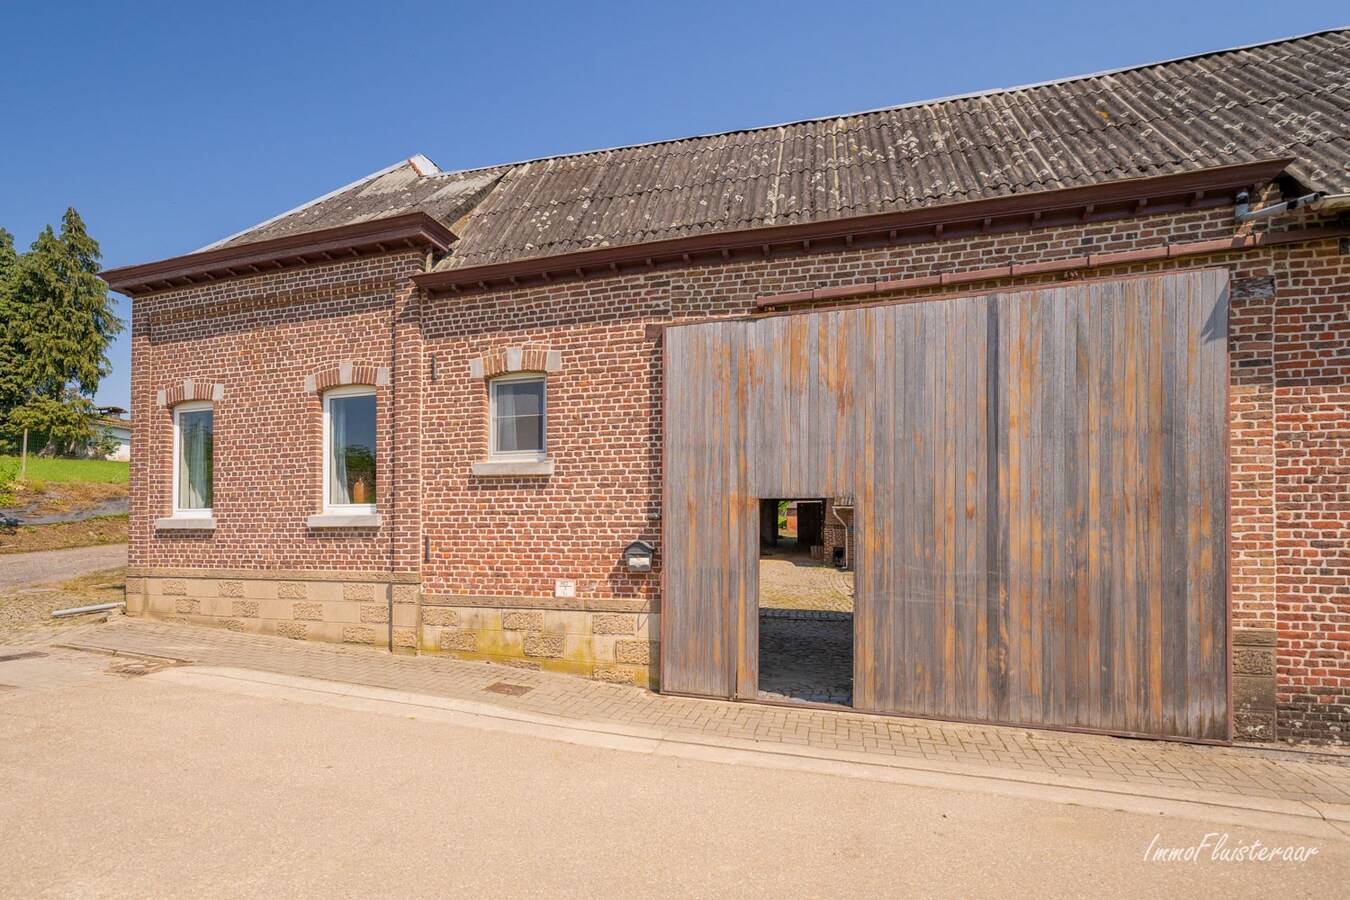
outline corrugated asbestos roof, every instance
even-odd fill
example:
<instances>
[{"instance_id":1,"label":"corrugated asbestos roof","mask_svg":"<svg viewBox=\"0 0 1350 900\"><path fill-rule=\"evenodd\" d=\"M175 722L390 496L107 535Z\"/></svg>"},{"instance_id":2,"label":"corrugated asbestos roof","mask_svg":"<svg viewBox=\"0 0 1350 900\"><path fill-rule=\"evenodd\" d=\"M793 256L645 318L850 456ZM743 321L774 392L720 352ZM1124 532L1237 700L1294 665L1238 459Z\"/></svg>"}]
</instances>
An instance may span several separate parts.
<instances>
[{"instance_id":1,"label":"corrugated asbestos roof","mask_svg":"<svg viewBox=\"0 0 1350 900\"><path fill-rule=\"evenodd\" d=\"M422 175L411 161L228 240L232 245L423 209L452 227L461 238L439 268L455 268L721 231L840 218L1194 170L1284 156L1297 157L1290 172L1315 190L1350 191L1350 28L1064 81L813 121L537 160L482 170Z\"/></svg>"},{"instance_id":2,"label":"corrugated asbestos roof","mask_svg":"<svg viewBox=\"0 0 1350 900\"><path fill-rule=\"evenodd\" d=\"M490 191L505 169L491 169L423 176L414 162L410 160L377 173L341 190L204 249L233 246L422 211L449 225L464 216Z\"/></svg>"}]
</instances>

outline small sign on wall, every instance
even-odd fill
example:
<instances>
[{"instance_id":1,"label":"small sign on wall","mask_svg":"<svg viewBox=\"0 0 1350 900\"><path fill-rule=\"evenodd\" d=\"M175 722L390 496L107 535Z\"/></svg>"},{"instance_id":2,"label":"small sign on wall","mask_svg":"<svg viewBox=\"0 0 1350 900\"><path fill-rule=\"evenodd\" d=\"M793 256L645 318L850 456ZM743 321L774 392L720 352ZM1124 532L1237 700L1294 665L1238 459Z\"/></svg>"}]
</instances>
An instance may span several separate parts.
<instances>
[{"instance_id":1,"label":"small sign on wall","mask_svg":"<svg viewBox=\"0 0 1350 900\"><path fill-rule=\"evenodd\" d=\"M555 581L555 597L560 598L576 598L576 584L575 580L567 580L559 579Z\"/></svg>"}]
</instances>

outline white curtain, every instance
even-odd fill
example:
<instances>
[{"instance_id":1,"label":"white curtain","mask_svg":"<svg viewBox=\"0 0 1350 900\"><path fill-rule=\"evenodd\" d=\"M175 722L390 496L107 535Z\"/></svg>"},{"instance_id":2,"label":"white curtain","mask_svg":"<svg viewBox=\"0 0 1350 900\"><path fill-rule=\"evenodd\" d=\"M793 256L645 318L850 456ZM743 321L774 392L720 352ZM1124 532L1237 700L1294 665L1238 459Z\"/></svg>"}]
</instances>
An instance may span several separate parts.
<instances>
[{"instance_id":1,"label":"white curtain","mask_svg":"<svg viewBox=\"0 0 1350 900\"><path fill-rule=\"evenodd\" d=\"M212 412L208 410L184 411L180 416L180 454L179 509L211 509L213 501L213 445Z\"/></svg>"},{"instance_id":2,"label":"white curtain","mask_svg":"<svg viewBox=\"0 0 1350 900\"><path fill-rule=\"evenodd\" d=\"M347 472L347 425L346 404L339 398L333 398L330 402L330 444L329 448L330 468L330 492L329 503L334 504L352 504Z\"/></svg>"}]
</instances>

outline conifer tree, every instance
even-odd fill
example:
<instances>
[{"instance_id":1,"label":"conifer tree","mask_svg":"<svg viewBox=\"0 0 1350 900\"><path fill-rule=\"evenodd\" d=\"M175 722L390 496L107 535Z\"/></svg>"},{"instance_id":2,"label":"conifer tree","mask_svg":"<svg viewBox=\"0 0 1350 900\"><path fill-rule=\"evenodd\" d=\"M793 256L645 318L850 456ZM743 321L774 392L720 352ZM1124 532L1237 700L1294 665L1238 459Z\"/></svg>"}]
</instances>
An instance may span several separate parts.
<instances>
[{"instance_id":1,"label":"conifer tree","mask_svg":"<svg viewBox=\"0 0 1350 900\"><path fill-rule=\"evenodd\" d=\"M124 325L114 313L105 283L98 278L100 251L74 207L64 214L59 235L48 225L25 254L8 263L9 277L0 276L0 313L4 316L0 343L0 424L10 445L24 427L34 433L36 445L58 453L69 453L93 439L97 409L91 402L101 379L111 371L106 348ZM4 270L4 238L0 238L0 270Z\"/></svg>"}]
</instances>

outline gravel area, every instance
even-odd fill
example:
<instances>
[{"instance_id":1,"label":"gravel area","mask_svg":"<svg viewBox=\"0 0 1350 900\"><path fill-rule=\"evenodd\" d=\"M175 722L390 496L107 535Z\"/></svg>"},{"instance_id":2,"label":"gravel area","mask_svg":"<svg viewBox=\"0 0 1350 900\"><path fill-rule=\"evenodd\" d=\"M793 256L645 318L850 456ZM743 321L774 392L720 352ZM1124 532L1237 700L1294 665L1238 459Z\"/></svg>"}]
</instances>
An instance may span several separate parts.
<instances>
[{"instance_id":1,"label":"gravel area","mask_svg":"<svg viewBox=\"0 0 1350 900\"><path fill-rule=\"evenodd\" d=\"M126 545L112 545L65 550L0 556L0 644L44 643L58 633L96 621L106 621L107 614L86 615L58 620L51 619L52 610L117 601L125 598L123 568L126 561Z\"/></svg>"}]
</instances>

